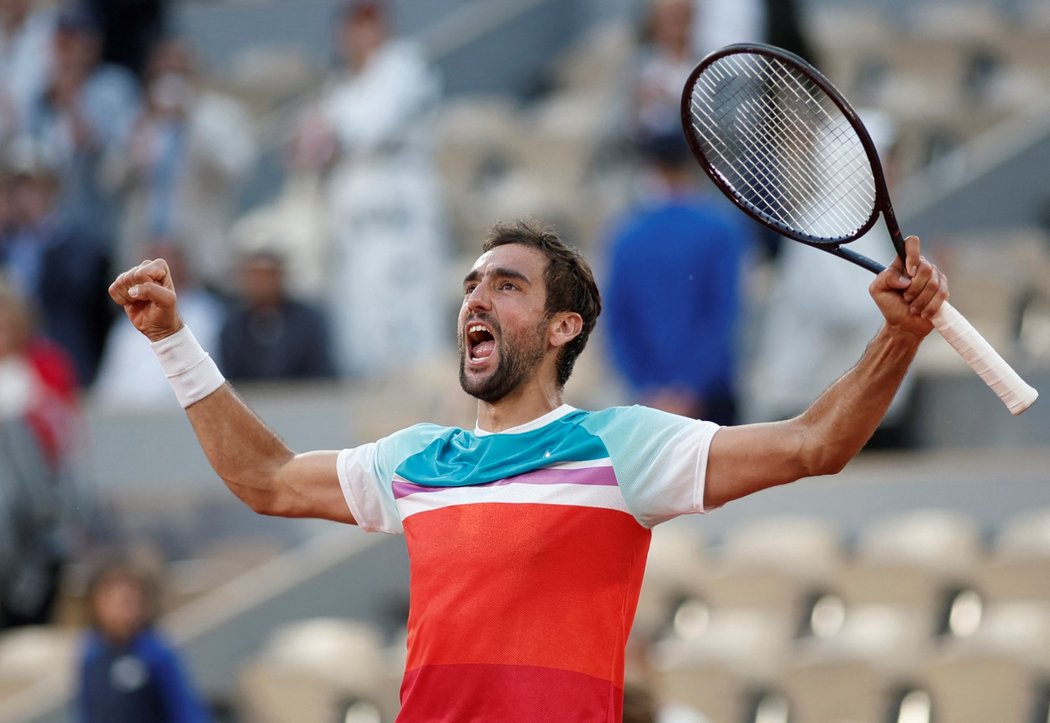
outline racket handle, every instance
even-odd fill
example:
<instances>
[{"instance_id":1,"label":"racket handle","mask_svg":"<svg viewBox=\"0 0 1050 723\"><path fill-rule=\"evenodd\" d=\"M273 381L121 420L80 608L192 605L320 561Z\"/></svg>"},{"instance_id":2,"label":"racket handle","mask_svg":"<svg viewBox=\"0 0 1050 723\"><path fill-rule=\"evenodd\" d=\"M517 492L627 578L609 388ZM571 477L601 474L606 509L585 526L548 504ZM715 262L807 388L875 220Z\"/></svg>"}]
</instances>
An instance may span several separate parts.
<instances>
[{"instance_id":1,"label":"racket handle","mask_svg":"<svg viewBox=\"0 0 1050 723\"><path fill-rule=\"evenodd\" d=\"M942 336L963 358L1005 404L1012 415L1020 415L1038 398L1038 392L1020 377L973 326L953 307L945 301L931 321Z\"/></svg>"}]
</instances>

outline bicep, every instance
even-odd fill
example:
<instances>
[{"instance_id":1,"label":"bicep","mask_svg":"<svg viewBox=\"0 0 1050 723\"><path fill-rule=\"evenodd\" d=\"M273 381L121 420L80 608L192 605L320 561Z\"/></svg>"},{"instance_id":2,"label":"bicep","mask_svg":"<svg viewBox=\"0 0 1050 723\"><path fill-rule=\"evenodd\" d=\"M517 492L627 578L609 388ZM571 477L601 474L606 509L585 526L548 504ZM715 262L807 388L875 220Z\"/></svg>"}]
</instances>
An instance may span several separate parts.
<instances>
[{"instance_id":1,"label":"bicep","mask_svg":"<svg viewBox=\"0 0 1050 723\"><path fill-rule=\"evenodd\" d=\"M779 422L723 427L714 435L709 453L704 490L704 508L714 508L758 491L797 480L807 474L802 453L804 436L803 428L797 419Z\"/></svg>"},{"instance_id":2,"label":"bicep","mask_svg":"<svg viewBox=\"0 0 1050 723\"><path fill-rule=\"evenodd\" d=\"M342 491L337 472L338 452L326 450L296 454L283 464L278 472L280 487L286 490L290 510L286 516L318 518L351 524L356 524Z\"/></svg>"}]
</instances>

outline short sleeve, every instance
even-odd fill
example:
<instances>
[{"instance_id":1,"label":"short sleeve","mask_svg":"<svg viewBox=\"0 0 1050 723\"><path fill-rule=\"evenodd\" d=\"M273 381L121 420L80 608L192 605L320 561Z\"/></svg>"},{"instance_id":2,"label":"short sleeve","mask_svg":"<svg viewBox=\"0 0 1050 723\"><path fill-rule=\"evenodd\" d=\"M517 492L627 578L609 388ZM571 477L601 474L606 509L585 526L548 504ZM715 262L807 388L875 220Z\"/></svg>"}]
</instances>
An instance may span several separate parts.
<instances>
[{"instance_id":1,"label":"short sleeve","mask_svg":"<svg viewBox=\"0 0 1050 723\"><path fill-rule=\"evenodd\" d=\"M376 461L377 443L368 443L357 447L340 451L337 461L338 475L343 495L354 518L360 528L370 532L384 532L394 534L402 532L401 522L389 486L377 474Z\"/></svg>"},{"instance_id":2,"label":"short sleeve","mask_svg":"<svg viewBox=\"0 0 1050 723\"><path fill-rule=\"evenodd\" d=\"M630 511L641 524L650 527L683 514L706 512L703 502L708 458L711 442L720 427L712 422L692 419L641 406L613 408L593 415L585 424L591 432L599 435L608 450L621 492Z\"/></svg>"},{"instance_id":3,"label":"short sleeve","mask_svg":"<svg viewBox=\"0 0 1050 723\"><path fill-rule=\"evenodd\" d=\"M340 451L337 460L337 471L341 488L348 507L358 525L365 531L398 534L403 532L400 516L392 490L392 483L396 469L408 458L426 448L430 443L446 434L449 429L431 424L419 424L373 442Z\"/></svg>"}]
</instances>

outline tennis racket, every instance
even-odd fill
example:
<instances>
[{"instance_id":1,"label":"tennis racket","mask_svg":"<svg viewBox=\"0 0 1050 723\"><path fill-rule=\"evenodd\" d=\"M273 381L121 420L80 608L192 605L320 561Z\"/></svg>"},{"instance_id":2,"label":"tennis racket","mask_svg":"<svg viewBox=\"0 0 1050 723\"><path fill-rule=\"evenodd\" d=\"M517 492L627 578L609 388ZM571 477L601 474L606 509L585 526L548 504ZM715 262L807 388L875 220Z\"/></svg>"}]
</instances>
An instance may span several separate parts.
<instances>
[{"instance_id":1,"label":"tennis racket","mask_svg":"<svg viewBox=\"0 0 1050 723\"><path fill-rule=\"evenodd\" d=\"M904 259L904 239L892 209L880 160L869 134L850 104L819 71L797 56L774 46L759 44L730 45L705 57L691 73L684 88L681 109L683 127L690 150L717 187L747 214L780 234L835 255L878 274L885 266L844 246L870 231L881 214L898 255ZM1014 416L1025 411L1038 396L959 312L945 302L931 320L937 330L999 397Z\"/></svg>"}]
</instances>

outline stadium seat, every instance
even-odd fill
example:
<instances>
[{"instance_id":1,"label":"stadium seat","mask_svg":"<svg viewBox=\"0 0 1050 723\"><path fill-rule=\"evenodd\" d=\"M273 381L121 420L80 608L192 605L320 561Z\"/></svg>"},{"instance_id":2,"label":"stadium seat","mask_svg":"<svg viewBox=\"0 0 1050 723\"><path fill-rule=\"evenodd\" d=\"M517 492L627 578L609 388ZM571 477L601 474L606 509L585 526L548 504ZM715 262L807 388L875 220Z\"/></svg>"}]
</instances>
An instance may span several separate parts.
<instances>
[{"instance_id":1,"label":"stadium seat","mask_svg":"<svg viewBox=\"0 0 1050 723\"><path fill-rule=\"evenodd\" d=\"M382 716L376 723L392 719L397 703L397 680L401 670L394 671L388 663L388 653L383 647L380 633L368 624L334 618L315 618L286 624L278 628L268 637L260 654L244 666L238 677L240 707L246 719L263 723L293 723L338 720L351 705L359 703L357 710L363 717L367 711L376 711Z\"/></svg>"},{"instance_id":2,"label":"stadium seat","mask_svg":"<svg viewBox=\"0 0 1050 723\"><path fill-rule=\"evenodd\" d=\"M707 660L661 665L658 669L659 680L657 691L663 700L691 707L701 712L710 723L739 723L745 719L750 683L730 667L720 662Z\"/></svg>"},{"instance_id":3,"label":"stadium seat","mask_svg":"<svg viewBox=\"0 0 1050 723\"><path fill-rule=\"evenodd\" d=\"M844 563L844 546L837 528L825 518L796 515L766 516L743 522L730 530L719 548L719 566L725 570L763 570L774 571L815 582L824 581Z\"/></svg>"},{"instance_id":4,"label":"stadium seat","mask_svg":"<svg viewBox=\"0 0 1050 723\"><path fill-rule=\"evenodd\" d=\"M944 509L929 508L890 515L875 521L860 533L856 550L857 559L866 563L897 564L912 565L937 575L948 576L965 574L982 555L984 551L982 531L975 519L968 514Z\"/></svg>"},{"instance_id":5,"label":"stadium seat","mask_svg":"<svg viewBox=\"0 0 1050 723\"><path fill-rule=\"evenodd\" d=\"M690 633L688 637L666 637L656 645L657 660L664 669L694 666L698 664L717 663L725 666L743 678L755 684L769 683L791 654L794 634L793 626L787 622L758 610L739 609L725 610L714 609L710 613L705 624Z\"/></svg>"},{"instance_id":6,"label":"stadium seat","mask_svg":"<svg viewBox=\"0 0 1050 723\"><path fill-rule=\"evenodd\" d=\"M770 689L771 682L791 654L792 628L773 617L757 610L713 610L705 626L688 639L664 638L653 647L653 666L659 682L658 689L662 696L699 710L714 723L739 723L753 707L756 692Z\"/></svg>"},{"instance_id":7,"label":"stadium seat","mask_svg":"<svg viewBox=\"0 0 1050 723\"><path fill-rule=\"evenodd\" d=\"M1050 559L1050 507L1025 511L1008 520L1002 527L994 541L995 556L1002 559L1018 560L1023 559Z\"/></svg>"},{"instance_id":8,"label":"stadium seat","mask_svg":"<svg viewBox=\"0 0 1050 723\"><path fill-rule=\"evenodd\" d=\"M57 672L67 679L71 676L75 668L78 634L75 630L48 626L27 626L6 631L0 634L0 703L6 698L29 688L39 681ZM4 716L0 705L0 720Z\"/></svg>"},{"instance_id":9,"label":"stadium seat","mask_svg":"<svg viewBox=\"0 0 1050 723\"><path fill-rule=\"evenodd\" d=\"M949 640L917 671L916 680L932 694L934 719L956 723L983 723L994 720L998 723L1028 723L1035 720L1046 720L1045 680L1050 667L1050 605L1043 603L991 603L984 612L979 626L971 636ZM1033 717L1041 707L1041 717Z\"/></svg>"},{"instance_id":10,"label":"stadium seat","mask_svg":"<svg viewBox=\"0 0 1050 723\"><path fill-rule=\"evenodd\" d=\"M790 705L790 720L794 723L832 723L869 721L880 722L884 720L897 683L895 679L869 663L857 660L853 661L836 660L827 662L797 662L786 666L778 680L779 688L786 694Z\"/></svg>"},{"instance_id":11,"label":"stadium seat","mask_svg":"<svg viewBox=\"0 0 1050 723\"><path fill-rule=\"evenodd\" d=\"M994 539L992 555L975 569L973 576L975 584L990 603L1029 602L1050 604L1050 509L1036 509L1021 513L1006 522Z\"/></svg>"},{"instance_id":12,"label":"stadium seat","mask_svg":"<svg viewBox=\"0 0 1050 723\"><path fill-rule=\"evenodd\" d=\"M635 623L636 628L654 633L666 627L670 622L676 606L684 600L700 596L701 582L709 573L711 564L704 537L699 527L687 520L676 520L654 527Z\"/></svg>"}]
</instances>

